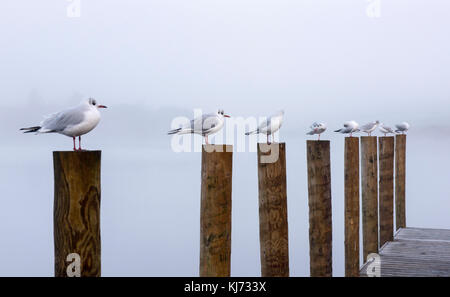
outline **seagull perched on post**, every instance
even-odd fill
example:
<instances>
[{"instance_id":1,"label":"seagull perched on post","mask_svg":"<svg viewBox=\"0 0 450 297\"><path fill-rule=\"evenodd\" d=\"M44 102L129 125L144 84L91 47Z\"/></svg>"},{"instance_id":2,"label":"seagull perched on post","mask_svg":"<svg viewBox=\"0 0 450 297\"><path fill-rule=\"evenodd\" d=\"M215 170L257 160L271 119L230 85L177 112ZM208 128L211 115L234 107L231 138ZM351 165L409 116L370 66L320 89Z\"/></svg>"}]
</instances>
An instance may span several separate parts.
<instances>
[{"instance_id":1,"label":"seagull perched on post","mask_svg":"<svg viewBox=\"0 0 450 297\"><path fill-rule=\"evenodd\" d=\"M359 129L363 132L367 133L369 137L370 135L371 137L371 133L377 128L380 123L377 119L377 121L368 123L364 125Z\"/></svg>"},{"instance_id":2,"label":"seagull perched on post","mask_svg":"<svg viewBox=\"0 0 450 297\"><path fill-rule=\"evenodd\" d=\"M352 120L352 121L345 122L343 126L344 126L343 128L333 131L336 132L344 134L350 134L350 137L352 137L353 133L355 133L360 132L359 125L357 122Z\"/></svg>"},{"instance_id":3,"label":"seagull perched on post","mask_svg":"<svg viewBox=\"0 0 450 297\"><path fill-rule=\"evenodd\" d=\"M313 135L317 134L318 136L318 140L320 140L320 136L325 130L326 132L327 127L325 123L321 123L315 122L310 126L311 131L306 134L309 135Z\"/></svg>"},{"instance_id":4,"label":"seagull perched on post","mask_svg":"<svg viewBox=\"0 0 450 297\"><path fill-rule=\"evenodd\" d=\"M206 144L209 144L208 135L214 134L222 129L224 124L224 117L230 118L230 116L225 114L223 110L218 110L217 113L205 114L190 121L191 122L183 127L171 130L167 133L170 135L176 134L180 135L185 134L195 134L202 135L205 139Z\"/></svg>"},{"instance_id":5,"label":"seagull perched on post","mask_svg":"<svg viewBox=\"0 0 450 297\"><path fill-rule=\"evenodd\" d=\"M410 127L409 123L405 122L403 122L401 123L394 126L396 126L396 130L395 132L399 133L404 134L408 131Z\"/></svg>"},{"instance_id":6,"label":"seagull perched on post","mask_svg":"<svg viewBox=\"0 0 450 297\"><path fill-rule=\"evenodd\" d=\"M383 133L386 138L387 134L392 134L396 133L394 131L391 127L385 126L382 122L379 126L379 130Z\"/></svg>"},{"instance_id":7,"label":"seagull perched on post","mask_svg":"<svg viewBox=\"0 0 450 297\"><path fill-rule=\"evenodd\" d=\"M88 133L95 128L101 119L101 115L99 111L100 108L107 108L106 106L98 104L96 100L90 97L89 99L82 101L78 106L55 113L48 116L37 126L19 129L28 133L36 132L36 134L49 133L58 133L73 138L73 151L81 150L81 136ZM79 149L76 148L76 137L79 137Z\"/></svg>"},{"instance_id":8,"label":"seagull perched on post","mask_svg":"<svg viewBox=\"0 0 450 297\"><path fill-rule=\"evenodd\" d=\"M265 134L267 137L267 144L270 144L269 137L270 135L272 139L273 142L273 134L278 131L281 127L283 122L284 115L284 111L282 110L271 116L265 121L262 123L260 125L256 130L245 133L245 135L260 134Z\"/></svg>"}]
</instances>

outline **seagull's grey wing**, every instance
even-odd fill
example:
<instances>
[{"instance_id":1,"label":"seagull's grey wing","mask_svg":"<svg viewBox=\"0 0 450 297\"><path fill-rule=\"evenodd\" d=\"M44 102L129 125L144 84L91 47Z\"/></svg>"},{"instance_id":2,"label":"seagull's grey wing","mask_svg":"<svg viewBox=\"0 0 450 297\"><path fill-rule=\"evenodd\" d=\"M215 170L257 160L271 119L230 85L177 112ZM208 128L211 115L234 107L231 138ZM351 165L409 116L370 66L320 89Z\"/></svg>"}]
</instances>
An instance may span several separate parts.
<instances>
[{"instance_id":1,"label":"seagull's grey wing","mask_svg":"<svg viewBox=\"0 0 450 297\"><path fill-rule=\"evenodd\" d=\"M216 126L217 124L217 119L215 114L205 114L200 117L196 118L195 119L191 121L191 127L193 131L200 132L205 132L210 129Z\"/></svg>"},{"instance_id":2,"label":"seagull's grey wing","mask_svg":"<svg viewBox=\"0 0 450 297\"><path fill-rule=\"evenodd\" d=\"M272 117L270 117L266 119L267 120L263 122L259 125L258 130L259 131L263 131L265 132L269 130L270 129Z\"/></svg>"},{"instance_id":3,"label":"seagull's grey wing","mask_svg":"<svg viewBox=\"0 0 450 297\"><path fill-rule=\"evenodd\" d=\"M211 115L204 117L203 122L203 131L206 133L210 130L216 127L219 123L218 119L216 115Z\"/></svg>"},{"instance_id":4,"label":"seagull's grey wing","mask_svg":"<svg viewBox=\"0 0 450 297\"><path fill-rule=\"evenodd\" d=\"M81 123L85 117L84 110L79 108L71 109L57 113L53 114L49 116L41 123L41 127L49 132L60 132L70 126L74 126Z\"/></svg>"},{"instance_id":5,"label":"seagull's grey wing","mask_svg":"<svg viewBox=\"0 0 450 297\"><path fill-rule=\"evenodd\" d=\"M374 125L372 124L374 123L370 123L366 124L359 128L364 131L364 130L368 130L372 129Z\"/></svg>"}]
</instances>

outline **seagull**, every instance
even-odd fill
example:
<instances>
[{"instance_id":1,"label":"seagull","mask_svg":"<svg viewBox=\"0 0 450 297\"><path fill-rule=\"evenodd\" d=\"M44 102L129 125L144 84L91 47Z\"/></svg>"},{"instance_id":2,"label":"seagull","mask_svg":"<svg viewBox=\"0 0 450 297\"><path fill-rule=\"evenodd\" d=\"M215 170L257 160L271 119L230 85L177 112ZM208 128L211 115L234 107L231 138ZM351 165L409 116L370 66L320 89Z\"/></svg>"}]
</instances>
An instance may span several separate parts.
<instances>
[{"instance_id":1,"label":"seagull","mask_svg":"<svg viewBox=\"0 0 450 297\"><path fill-rule=\"evenodd\" d=\"M387 136L387 134L393 134L395 133L393 129L391 127L385 126L382 122L379 126L379 130L385 135L383 136Z\"/></svg>"},{"instance_id":2,"label":"seagull","mask_svg":"<svg viewBox=\"0 0 450 297\"><path fill-rule=\"evenodd\" d=\"M99 111L100 108L107 108L106 106L98 104L96 100L90 97L89 99L82 101L79 105L47 116L38 126L19 129L28 133L36 132L36 134L49 133L58 133L73 138L73 151L81 150L81 136L88 133L95 128L101 119L101 115ZM79 149L76 148L76 137L79 137Z\"/></svg>"},{"instance_id":3,"label":"seagull","mask_svg":"<svg viewBox=\"0 0 450 297\"><path fill-rule=\"evenodd\" d=\"M396 130L395 132L403 134L408 131L410 127L409 123L405 122L403 122L401 123L394 126L396 126Z\"/></svg>"},{"instance_id":4,"label":"seagull","mask_svg":"<svg viewBox=\"0 0 450 297\"><path fill-rule=\"evenodd\" d=\"M361 131L367 133L369 137L370 135L371 137L371 133L377 128L380 123L378 120L377 121L366 124L361 127Z\"/></svg>"},{"instance_id":5,"label":"seagull","mask_svg":"<svg viewBox=\"0 0 450 297\"><path fill-rule=\"evenodd\" d=\"M325 130L326 132L327 127L325 123L321 123L315 122L310 126L311 130L311 131L307 133L307 135L311 135L318 134L318 140L320 140L320 136Z\"/></svg>"},{"instance_id":6,"label":"seagull","mask_svg":"<svg viewBox=\"0 0 450 297\"><path fill-rule=\"evenodd\" d=\"M205 114L190 121L191 122L183 127L171 130L167 133L170 135L176 134L180 135L185 134L198 134L204 136L206 144L209 144L208 139L208 135L214 134L222 129L224 124L224 117L229 118L231 116L224 114L224 110L218 110L217 113Z\"/></svg>"},{"instance_id":7,"label":"seagull","mask_svg":"<svg viewBox=\"0 0 450 297\"><path fill-rule=\"evenodd\" d=\"M283 122L284 115L284 111L282 110L269 117L267 120L260 124L260 125L256 130L245 133L245 135L259 134L263 134L267 135L267 144L270 144L269 137L270 134L273 141L273 134L278 131L281 127Z\"/></svg>"},{"instance_id":8,"label":"seagull","mask_svg":"<svg viewBox=\"0 0 450 297\"><path fill-rule=\"evenodd\" d=\"M333 131L336 132L344 134L350 134L350 137L352 137L353 133L360 132L359 125L357 122L352 120L352 121L345 122L343 126L345 127L338 130Z\"/></svg>"}]
</instances>

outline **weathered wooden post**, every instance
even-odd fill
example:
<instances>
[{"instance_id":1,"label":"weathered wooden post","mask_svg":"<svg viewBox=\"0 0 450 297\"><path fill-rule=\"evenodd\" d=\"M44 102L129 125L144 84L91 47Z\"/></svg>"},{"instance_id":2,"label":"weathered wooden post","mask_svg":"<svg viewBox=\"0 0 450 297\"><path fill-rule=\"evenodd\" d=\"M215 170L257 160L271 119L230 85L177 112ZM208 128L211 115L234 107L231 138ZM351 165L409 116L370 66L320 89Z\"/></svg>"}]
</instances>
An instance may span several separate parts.
<instances>
[{"instance_id":1,"label":"weathered wooden post","mask_svg":"<svg viewBox=\"0 0 450 297\"><path fill-rule=\"evenodd\" d=\"M362 220L363 228L363 258L365 262L368 255L372 253L378 253L378 169L377 146L377 136L365 136L361 138L361 167L362 175L361 173L362 183L362 210L363 216Z\"/></svg>"},{"instance_id":2,"label":"weathered wooden post","mask_svg":"<svg viewBox=\"0 0 450 297\"><path fill-rule=\"evenodd\" d=\"M379 203L380 243L380 249L387 241L393 241L394 223L394 219L393 217L394 213L393 209L394 205L394 137L380 137L379 140Z\"/></svg>"},{"instance_id":3,"label":"weathered wooden post","mask_svg":"<svg viewBox=\"0 0 450 297\"><path fill-rule=\"evenodd\" d=\"M360 230L359 226L360 214L360 184L359 161L359 137L347 137L345 140L345 158L344 162L345 180L345 277L359 277L360 261L359 234Z\"/></svg>"},{"instance_id":4,"label":"weathered wooden post","mask_svg":"<svg viewBox=\"0 0 450 297\"><path fill-rule=\"evenodd\" d=\"M202 150L201 195L200 241L200 277L230 277L231 239L232 180L232 146L222 145L203 145Z\"/></svg>"},{"instance_id":5,"label":"weathered wooden post","mask_svg":"<svg viewBox=\"0 0 450 297\"><path fill-rule=\"evenodd\" d=\"M406 228L406 207L405 194L406 172L406 135L396 135L395 154L395 168L396 172L395 177L395 198L396 226L396 230L402 228Z\"/></svg>"},{"instance_id":6,"label":"weathered wooden post","mask_svg":"<svg viewBox=\"0 0 450 297\"><path fill-rule=\"evenodd\" d=\"M75 276L88 277L101 277L101 252L100 229L100 208L101 188L100 184L101 170L101 151L83 151L77 152L68 151L64 152L53 152L54 170L54 236L55 258L55 277Z\"/></svg>"},{"instance_id":7,"label":"weathered wooden post","mask_svg":"<svg viewBox=\"0 0 450 297\"><path fill-rule=\"evenodd\" d=\"M289 258L288 235L287 204L286 177L286 162L285 143L272 143L272 144L258 143L258 163L259 207L260 233L260 243L261 273L262 277L289 277Z\"/></svg>"},{"instance_id":8,"label":"weathered wooden post","mask_svg":"<svg viewBox=\"0 0 450 297\"><path fill-rule=\"evenodd\" d=\"M330 141L307 141L307 156L308 178L309 221L310 261L310 273L311 277L332 277L332 216L331 193L331 179L330 156Z\"/></svg>"}]
</instances>

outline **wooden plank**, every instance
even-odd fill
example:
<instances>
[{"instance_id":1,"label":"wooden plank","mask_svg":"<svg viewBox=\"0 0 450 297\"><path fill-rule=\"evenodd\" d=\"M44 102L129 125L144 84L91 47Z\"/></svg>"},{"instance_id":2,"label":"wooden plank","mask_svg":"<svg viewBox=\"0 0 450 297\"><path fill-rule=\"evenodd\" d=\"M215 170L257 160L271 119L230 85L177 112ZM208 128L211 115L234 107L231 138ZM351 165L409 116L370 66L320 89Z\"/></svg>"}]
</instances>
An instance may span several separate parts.
<instances>
[{"instance_id":1,"label":"wooden plank","mask_svg":"<svg viewBox=\"0 0 450 297\"><path fill-rule=\"evenodd\" d=\"M285 143L274 143L270 144L260 143L258 146L258 168L259 202L260 238L261 277L289 277L289 257L288 234L287 201L286 172L286 160ZM271 160L272 155L277 157Z\"/></svg>"},{"instance_id":2,"label":"wooden plank","mask_svg":"<svg viewBox=\"0 0 450 297\"><path fill-rule=\"evenodd\" d=\"M396 230L399 230L401 228L406 228L406 203L405 199L406 167L406 135L396 135L395 140L395 199L396 226Z\"/></svg>"},{"instance_id":3,"label":"wooden plank","mask_svg":"<svg viewBox=\"0 0 450 297\"><path fill-rule=\"evenodd\" d=\"M221 145L204 145L202 151L201 193L200 234L200 277L230 277L231 245L231 219L232 197L232 159L233 155L231 146Z\"/></svg>"},{"instance_id":4,"label":"wooden plank","mask_svg":"<svg viewBox=\"0 0 450 297\"><path fill-rule=\"evenodd\" d=\"M88 277L101 277L101 241L100 234L101 166L101 151L54 151L53 155L54 171L54 223L55 277L75 276ZM78 274L77 268L72 269L70 265L79 257L80 263Z\"/></svg>"},{"instance_id":5,"label":"wooden plank","mask_svg":"<svg viewBox=\"0 0 450 297\"><path fill-rule=\"evenodd\" d=\"M371 136L361 137L361 174L362 210L362 219L363 241L363 259L366 260L368 255L372 253L377 253L379 247L378 234L378 168L377 145L377 137Z\"/></svg>"},{"instance_id":6,"label":"wooden plank","mask_svg":"<svg viewBox=\"0 0 450 297\"><path fill-rule=\"evenodd\" d=\"M380 137L379 140L379 217L380 247L384 245L387 242L393 240L394 228L394 185L394 137Z\"/></svg>"},{"instance_id":7,"label":"wooden plank","mask_svg":"<svg viewBox=\"0 0 450 297\"><path fill-rule=\"evenodd\" d=\"M308 194L309 216L309 232L310 254L310 277L332 277L332 214L331 191L331 177L330 154L330 141L307 141L307 156L308 178Z\"/></svg>"},{"instance_id":8,"label":"wooden plank","mask_svg":"<svg viewBox=\"0 0 450 297\"><path fill-rule=\"evenodd\" d=\"M433 241L431 240L444 241L450 241L450 230L442 229L435 229L415 228L402 228L396 233L395 239L400 240L428 240Z\"/></svg>"},{"instance_id":9,"label":"wooden plank","mask_svg":"<svg viewBox=\"0 0 450 297\"><path fill-rule=\"evenodd\" d=\"M402 228L397 233L393 241L389 242L382 247L379 252L380 260L380 271L382 277L450 277L450 230L438 229L410 228ZM361 269L360 276L367 276L367 271L371 263L365 263Z\"/></svg>"},{"instance_id":10,"label":"wooden plank","mask_svg":"<svg viewBox=\"0 0 450 297\"><path fill-rule=\"evenodd\" d=\"M344 161L345 181L345 253L345 277L355 277L359 275L360 257L359 235L360 233L360 201L359 203L360 193L359 153L359 137L345 137L345 157Z\"/></svg>"}]
</instances>

